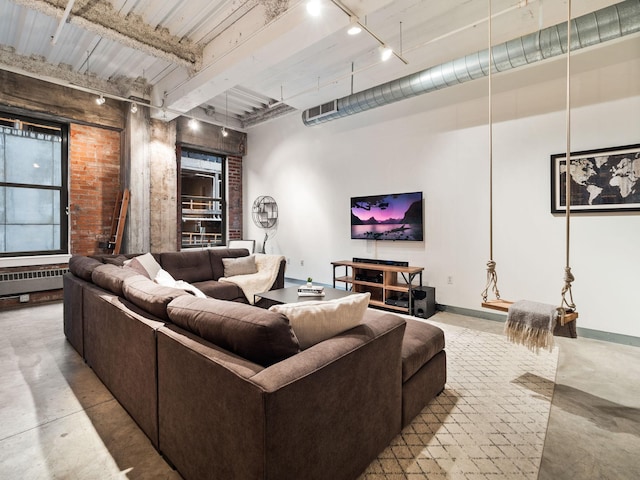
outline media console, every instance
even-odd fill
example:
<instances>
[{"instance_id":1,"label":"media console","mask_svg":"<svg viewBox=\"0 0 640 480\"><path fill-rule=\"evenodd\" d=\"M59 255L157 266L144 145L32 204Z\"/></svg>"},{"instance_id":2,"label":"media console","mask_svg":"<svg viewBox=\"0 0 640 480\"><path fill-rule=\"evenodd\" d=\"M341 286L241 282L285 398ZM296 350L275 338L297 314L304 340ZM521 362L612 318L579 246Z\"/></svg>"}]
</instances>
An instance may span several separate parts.
<instances>
[{"instance_id":1,"label":"media console","mask_svg":"<svg viewBox=\"0 0 640 480\"><path fill-rule=\"evenodd\" d=\"M336 282L344 283L347 291L351 285L352 291L360 293L368 292L371 294L370 305L395 311L411 314L414 310L414 295L418 292L422 293L422 277L423 267L412 267L403 262L381 261L368 261L364 259L353 259L359 261L340 261L332 262L333 268L333 287L336 288ZM344 275L336 276L336 270L340 267L344 267ZM417 276L418 285L412 284ZM399 282L399 275L403 278L404 283Z\"/></svg>"}]
</instances>

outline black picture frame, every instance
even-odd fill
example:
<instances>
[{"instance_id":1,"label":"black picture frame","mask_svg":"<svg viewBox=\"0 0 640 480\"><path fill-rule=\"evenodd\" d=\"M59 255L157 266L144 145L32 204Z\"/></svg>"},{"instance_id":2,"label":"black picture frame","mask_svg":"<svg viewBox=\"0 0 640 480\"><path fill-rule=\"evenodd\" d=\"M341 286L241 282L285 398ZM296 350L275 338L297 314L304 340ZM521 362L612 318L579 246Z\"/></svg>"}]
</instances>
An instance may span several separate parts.
<instances>
[{"instance_id":1,"label":"black picture frame","mask_svg":"<svg viewBox=\"0 0 640 480\"><path fill-rule=\"evenodd\" d=\"M570 213L617 212L640 212L640 144L575 152L570 153L572 176ZM566 153L551 155L551 213L566 213Z\"/></svg>"}]
</instances>

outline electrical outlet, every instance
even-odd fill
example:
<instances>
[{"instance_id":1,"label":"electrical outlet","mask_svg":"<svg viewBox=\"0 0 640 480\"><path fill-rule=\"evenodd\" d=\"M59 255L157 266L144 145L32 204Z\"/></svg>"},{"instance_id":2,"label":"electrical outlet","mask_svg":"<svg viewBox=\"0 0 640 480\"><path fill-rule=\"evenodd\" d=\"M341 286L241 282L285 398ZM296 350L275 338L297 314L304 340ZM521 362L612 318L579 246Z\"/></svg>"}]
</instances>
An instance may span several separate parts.
<instances>
[{"instance_id":1,"label":"electrical outlet","mask_svg":"<svg viewBox=\"0 0 640 480\"><path fill-rule=\"evenodd\" d=\"M453 278L452 276L448 276L447 279L447 284L448 284L452 285L453 283Z\"/></svg>"},{"instance_id":2,"label":"electrical outlet","mask_svg":"<svg viewBox=\"0 0 640 480\"><path fill-rule=\"evenodd\" d=\"M29 294L21 294L19 297L19 301L20 303L24 303L29 302L30 298Z\"/></svg>"}]
</instances>

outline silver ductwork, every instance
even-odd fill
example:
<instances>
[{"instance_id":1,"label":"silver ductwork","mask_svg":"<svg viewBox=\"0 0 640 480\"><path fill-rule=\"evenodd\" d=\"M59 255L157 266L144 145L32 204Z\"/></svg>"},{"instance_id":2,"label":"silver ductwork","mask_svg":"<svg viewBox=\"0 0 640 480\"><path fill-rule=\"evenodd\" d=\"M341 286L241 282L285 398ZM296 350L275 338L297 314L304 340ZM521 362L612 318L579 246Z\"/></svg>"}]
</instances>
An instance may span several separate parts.
<instances>
[{"instance_id":1,"label":"silver ductwork","mask_svg":"<svg viewBox=\"0 0 640 480\"><path fill-rule=\"evenodd\" d=\"M314 115L318 108L306 109L302 115L303 124L312 126L365 111L416 96L483 77L488 75L488 48L468 55L348 96L338 99L336 110L326 114ZM627 0L622 2L576 18L571 21L571 51L598 44L640 31L640 0ZM501 72L557 56L566 53L567 33L567 23L565 22L492 47L493 63L493 72Z\"/></svg>"}]
</instances>

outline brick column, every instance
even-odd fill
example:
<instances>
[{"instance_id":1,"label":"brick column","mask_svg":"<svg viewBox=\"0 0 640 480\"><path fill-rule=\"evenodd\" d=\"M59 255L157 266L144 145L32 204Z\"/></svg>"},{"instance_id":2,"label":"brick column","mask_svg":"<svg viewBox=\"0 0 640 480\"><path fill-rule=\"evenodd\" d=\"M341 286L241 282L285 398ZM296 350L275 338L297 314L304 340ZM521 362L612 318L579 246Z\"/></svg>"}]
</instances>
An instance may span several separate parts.
<instances>
[{"instance_id":1,"label":"brick column","mask_svg":"<svg viewBox=\"0 0 640 480\"><path fill-rule=\"evenodd\" d=\"M108 240L115 203L120 189L120 159L121 139L118 131L83 125L70 124L69 159L70 253L88 255L103 252L98 247L98 242Z\"/></svg>"},{"instance_id":2,"label":"brick column","mask_svg":"<svg viewBox=\"0 0 640 480\"><path fill-rule=\"evenodd\" d=\"M227 228L228 226L228 240L238 239L242 239L243 235L243 203L242 180L242 157L227 156L227 180L228 216Z\"/></svg>"}]
</instances>

